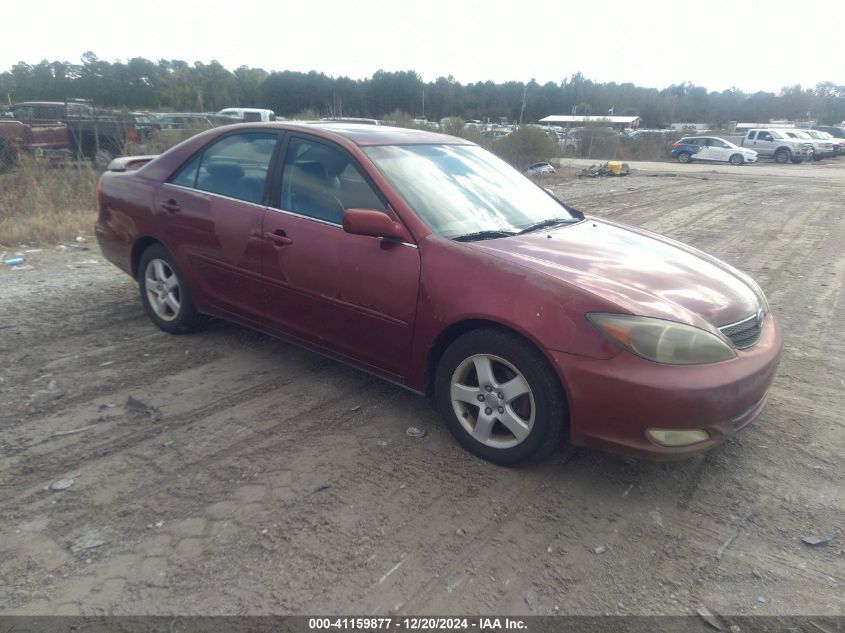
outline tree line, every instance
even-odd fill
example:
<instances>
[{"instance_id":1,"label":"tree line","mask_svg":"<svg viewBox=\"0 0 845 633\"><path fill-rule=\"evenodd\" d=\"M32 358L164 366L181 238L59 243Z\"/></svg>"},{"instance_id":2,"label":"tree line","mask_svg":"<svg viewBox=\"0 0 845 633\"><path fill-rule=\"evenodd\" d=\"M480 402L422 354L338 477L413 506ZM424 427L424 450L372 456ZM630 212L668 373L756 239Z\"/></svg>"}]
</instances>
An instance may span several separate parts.
<instances>
[{"instance_id":1,"label":"tree line","mask_svg":"<svg viewBox=\"0 0 845 633\"><path fill-rule=\"evenodd\" d=\"M414 70L391 72L380 70L368 78L331 77L319 72L271 71L243 66L231 71L216 61L188 63L180 60L151 60L140 58L110 62L98 58L93 52L86 52L79 63L46 60L34 65L21 62L0 74L0 99L11 103L32 100L92 99L98 106L144 110L195 111L215 111L227 107L257 107L273 109L280 116L292 117L305 111L319 115L382 118L397 111L434 121L447 117L533 122L550 114L637 115L645 127L662 127L674 122L699 122L717 126L732 121L767 121L771 119L815 120L823 124L836 124L845 120L845 86L825 81L813 87L787 86L776 92L747 93L735 88L715 92L687 81L661 89L642 87L629 83L597 83L577 73L558 82L482 82L462 84L449 75L425 83Z\"/></svg>"}]
</instances>

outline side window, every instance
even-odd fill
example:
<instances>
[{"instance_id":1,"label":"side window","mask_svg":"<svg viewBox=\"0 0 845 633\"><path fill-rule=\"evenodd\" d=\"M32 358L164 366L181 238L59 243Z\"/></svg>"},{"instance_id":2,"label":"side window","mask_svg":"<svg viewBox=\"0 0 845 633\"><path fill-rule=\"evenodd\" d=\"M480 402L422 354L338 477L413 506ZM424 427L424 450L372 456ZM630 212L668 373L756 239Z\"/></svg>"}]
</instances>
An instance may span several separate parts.
<instances>
[{"instance_id":1,"label":"side window","mask_svg":"<svg viewBox=\"0 0 845 633\"><path fill-rule=\"evenodd\" d=\"M201 156L199 154L174 175L169 181L171 183L177 185L193 188L195 188L198 169Z\"/></svg>"},{"instance_id":2,"label":"side window","mask_svg":"<svg viewBox=\"0 0 845 633\"><path fill-rule=\"evenodd\" d=\"M35 108L32 106L24 106L13 109L13 111L16 118L22 121L31 120L35 118Z\"/></svg>"},{"instance_id":3,"label":"side window","mask_svg":"<svg viewBox=\"0 0 845 633\"><path fill-rule=\"evenodd\" d=\"M367 208L386 212L386 207L377 194L370 186L359 167L344 153L330 146L294 137L289 143L284 167L281 190L281 208L310 217L341 225L344 211L350 208Z\"/></svg>"},{"instance_id":4,"label":"side window","mask_svg":"<svg viewBox=\"0 0 845 633\"><path fill-rule=\"evenodd\" d=\"M758 135L758 140L763 141L772 141L773 139L772 135L768 133L764 132L759 132Z\"/></svg>"},{"instance_id":5,"label":"side window","mask_svg":"<svg viewBox=\"0 0 845 633\"><path fill-rule=\"evenodd\" d=\"M225 137L215 142L176 173L169 182L257 204L263 203L266 178L277 140L276 134L256 133L244 133Z\"/></svg>"},{"instance_id":6,"label":"side window","mask_svg":"<svg viewBox=\"0 0 845 633\"><path fill-rule=\"evenodd\" d=\"M755 140L755 138L757 133L753 131L749 133L748 138L750 140Z\"/></svg>"}]
</instances>

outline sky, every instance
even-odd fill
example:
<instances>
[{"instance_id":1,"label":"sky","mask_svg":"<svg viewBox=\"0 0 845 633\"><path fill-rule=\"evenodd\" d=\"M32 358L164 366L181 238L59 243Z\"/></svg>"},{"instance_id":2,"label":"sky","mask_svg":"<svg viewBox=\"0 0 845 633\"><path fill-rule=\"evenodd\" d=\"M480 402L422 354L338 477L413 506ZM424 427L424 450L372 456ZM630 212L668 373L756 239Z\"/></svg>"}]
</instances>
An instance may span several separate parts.
<instances>
[{"instance_id":1,"label":"sky","mask_svg":"<svg viewBox=\"0 0 845 633\"><path fill-rule=\"evenodd\" d=\"M427 82L449 74L462 83L520 81L559 82L577 72L594 81L626 83L659 88L688 81L714 91L735 87L747 92L770 91L797 84L810 88L823 80L845 85L845 53L841 47L845 26L845 0L804 0L800 3L783 0L609 0L576 2L541 0L416 0L233 1L201 0L197 2L146 0L142 3L40 0L36 13L26 2L7 3L2 12L5 25L30 25L23 28L3 28L0 43L0 72L20 61L36 65L40 60L77 62L88 49L107 62L137 57L205 62L216 60L231 70L243 65L273 70L318 71L331 76L368 77L378 70L415 70ZM50 12L62 19L41 19Z\"/></svg>"}]
</instances>

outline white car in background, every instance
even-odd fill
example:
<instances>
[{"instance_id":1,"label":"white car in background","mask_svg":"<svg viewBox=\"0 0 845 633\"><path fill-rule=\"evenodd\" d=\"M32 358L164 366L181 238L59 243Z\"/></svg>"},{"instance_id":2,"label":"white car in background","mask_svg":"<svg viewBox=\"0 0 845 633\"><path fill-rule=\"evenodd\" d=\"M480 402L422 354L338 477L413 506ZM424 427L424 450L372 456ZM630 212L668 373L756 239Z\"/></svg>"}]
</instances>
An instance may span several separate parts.
<instances>
[{"instance_id":1,"label":"white car in background","mask_svg":"<svg viewBox=\"0 0 845 633\"><path fill-rule=\"evenodd\" d=\"M679 162L686 163L693 161L727 162L735 165L757 162L758 156L756 151L738 146L722 138L706 136L698 136L696 137L684 137L674 144L672 154Z\"/></svg>"},{"instance_id":2,"label":"white car in background","mask_svg":"<svg viewBox=\"0 0 845 633\"><path fill-rule=\"evenodd\" d=\"M220 116L229 116L238 119L242 122L271 122L278 119L273 111L268 109L248 108L226 108L216 113Z\"/></svg>"},{"instance_id":3,"label":"white car in background","mask_svg":"<svg viewBox=\"0 0 845 633\"><path fill-rule=\"evenodd\" d=\"M538 162L528 166L523 172L527 176L532 177L548 175L556 172L555 168L548 162Z\"/></svg>"}]
</instances>

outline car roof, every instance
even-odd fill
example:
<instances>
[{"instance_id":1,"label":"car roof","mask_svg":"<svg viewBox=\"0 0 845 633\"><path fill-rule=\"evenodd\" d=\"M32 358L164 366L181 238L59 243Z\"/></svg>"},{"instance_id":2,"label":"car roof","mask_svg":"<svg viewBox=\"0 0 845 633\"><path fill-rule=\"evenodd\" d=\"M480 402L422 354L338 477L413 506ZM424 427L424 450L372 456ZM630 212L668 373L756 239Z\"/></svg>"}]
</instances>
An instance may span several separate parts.
<instances>
[{"instance_id":1,"label":"car roof","mask_svg":"<svg viewBox=\"0 0 845 633\"><path fill-rule=\"evenodd\" d=\"M299 131L312 133L317 132L322 136L329 139L340 137L360 146L431 144L473 145L471 141L452 136L428 131L388 126L350 123L333 123L317 121L313 122L292 123L288 122L265 123L262 127L270 127L294 131Z\"/></svg>"}]
</instances>

